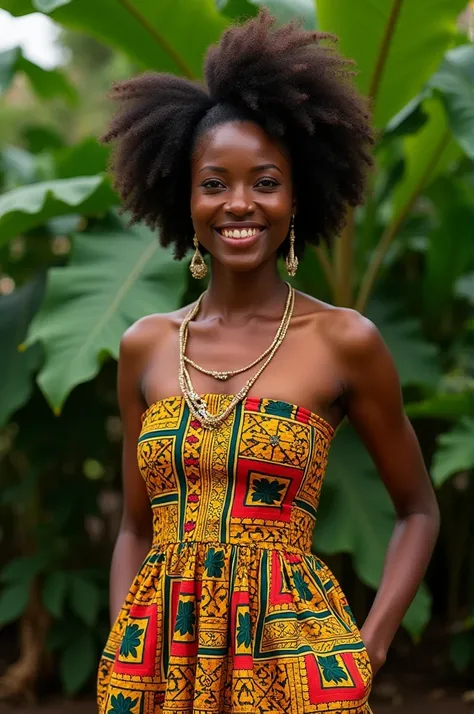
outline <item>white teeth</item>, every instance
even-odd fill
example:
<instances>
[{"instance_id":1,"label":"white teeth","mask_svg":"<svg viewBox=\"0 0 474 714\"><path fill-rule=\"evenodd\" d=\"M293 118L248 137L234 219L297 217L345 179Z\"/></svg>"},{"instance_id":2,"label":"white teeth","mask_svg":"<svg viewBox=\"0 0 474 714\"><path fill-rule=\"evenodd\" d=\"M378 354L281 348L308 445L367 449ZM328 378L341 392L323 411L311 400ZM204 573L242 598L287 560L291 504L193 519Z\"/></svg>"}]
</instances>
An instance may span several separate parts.
<instances>
[{"instance_id":1,"label":"white teeth","mask_svg":"<svg viewBox=\"0 0 474 714\"><path fill-rule=\"evenodd\" d=\"M240 230L236 229L232 230L227 229L223 229L222 233L224 237L232 238L236 239L245 238L257 235L261 229L257 228L251 228L247 229Z\"/></svg>"}]
</instances>

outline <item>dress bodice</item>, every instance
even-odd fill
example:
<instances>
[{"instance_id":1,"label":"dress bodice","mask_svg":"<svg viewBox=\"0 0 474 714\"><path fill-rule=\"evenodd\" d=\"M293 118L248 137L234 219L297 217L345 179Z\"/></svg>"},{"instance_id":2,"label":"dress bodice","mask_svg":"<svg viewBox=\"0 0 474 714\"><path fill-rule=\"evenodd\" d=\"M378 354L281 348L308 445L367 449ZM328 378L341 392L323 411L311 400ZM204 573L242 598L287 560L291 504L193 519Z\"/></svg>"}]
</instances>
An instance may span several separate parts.
<instances>
[{"instance_id":1,"label":"dress bodice","mask_svg":"<svg viewBox=\"0 0 474 714\"><path fill-rule=\"evenodd\" d=\"M243 545L255 543L262 547L309 552L333 429L325 420L304 408L285 402L268 399L248 398L235 409L227 420L216 430L206 430L192 416L182 395L163 399L152 405L144 412L138 446L138 463L146 484L154 515L154 545L191 541L230 543ZM225 395L205 395L210 411L214 413L222 411L233 397Z\"/></svg>"}]
</instances>

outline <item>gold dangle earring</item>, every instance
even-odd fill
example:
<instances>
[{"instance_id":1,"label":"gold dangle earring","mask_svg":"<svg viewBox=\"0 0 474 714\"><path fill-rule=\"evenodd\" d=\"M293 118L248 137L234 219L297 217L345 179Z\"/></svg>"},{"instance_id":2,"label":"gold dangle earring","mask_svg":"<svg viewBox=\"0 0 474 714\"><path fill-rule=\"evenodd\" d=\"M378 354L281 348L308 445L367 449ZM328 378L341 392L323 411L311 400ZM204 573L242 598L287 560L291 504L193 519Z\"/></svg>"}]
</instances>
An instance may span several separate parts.
<instances>
[{"instance_id":1,"label":"gold dangle earring","mask_svg":"<svg viewBox=\"0 0 474 714\"><path fill-rule=\"evenodd\" d=\"M289 276L294 277L297 271L299 262L298 258L295 254L294 245L295 247L294 216L293 215L291 220L290 239L290 249L285 261L286 268Z\"/></svg>"},{"instance_id":2,"label":"gold dangle earring","mask_svg":"<svg viewBox=\"0 0 474 714\"><path fill-rule=\"evenodd\" d=\"M200 279L204 278L207 273L207 266L201 253L199 249L199 243L198 239L196 235L194 235L193 242L195 249L189 268L192 275L194 279Z\"/></svg>"}]
</instances>

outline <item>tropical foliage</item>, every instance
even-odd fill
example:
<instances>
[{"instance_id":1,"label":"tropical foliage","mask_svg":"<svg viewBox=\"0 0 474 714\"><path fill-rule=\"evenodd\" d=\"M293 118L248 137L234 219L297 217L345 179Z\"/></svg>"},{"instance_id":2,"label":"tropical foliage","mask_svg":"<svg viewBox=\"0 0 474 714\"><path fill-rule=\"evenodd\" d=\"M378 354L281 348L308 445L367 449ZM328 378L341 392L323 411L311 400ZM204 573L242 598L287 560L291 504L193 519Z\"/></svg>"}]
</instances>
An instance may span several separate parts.
<instances>
[{"instance_id":1,"label":"tropical foliage","mask_svg":"<svg viewBox=\"0 0 474 714\"><path fill-rule=\"evenodd\" d=\"M363 311L376 322L397 362L408 412L416 429L439 496L444 521L428 587L423 588L405 620L407 631L419 638L430 617L431 602L450 624L452 661L461 670L474 662L473 492L474 488L474 217L472 160L474 156L474 47L457 21L467 0L357 0L280 0L79 0L4 0L3 7L15 15L44 12L63 26L65 39L84 38L97 62L84 77L74 59L63 69L45 71L25 58L19 49L0 53L0 91L6 106L13 87L25 77L43 122L23 117L7 134L15 139L0 151L0 429L0 510L3 536L0 602L0 621L21 643L19 660L0 681L0 698L31 690L50 662L56 662L66 692L76 693L91 679L107 627L107 564L117 523L121 432L114 391L115 365L120 337L127 326L145 313L172 310L196 296L185 263L176 263L145 227L130 228L117 212L118 201L106 173L108 152L89 133L91 119L79 121L88 111L96 118L91 130L99 132L105 119L100 101L92 107L91 86L100 93L112 77L149 68L199 78L204 51L234 19L255 14L260 4L268 5L281 22L296 16L307 25L339 34L341 50L357 61L359 86L372 100L378 135L376 163L364 207L350 214L332 255L322 248L307 253L300 267L295 284L312 295ZM369 457L349 426L343 426L335 439L314 548L328 555L351 554L351 569L345 559L334 560L347 586L376 588L395 515ZM180 601L176 626L181 634L193 631L195 617L191 603ZM279 498L278 484L256 483L255 498L269 503ZM222 564L217 550L206 565L210 577L218 577ZM327 679L339 681L342 676L337 662L326 661ZM294 584L303 599L312 595L298 570ZM111 701L117 714L132 710L134 700ZM140 631L129 632L127 651L134 654ZM241 643L249 640L242 620Z\"/></svg>"}]
</instances>

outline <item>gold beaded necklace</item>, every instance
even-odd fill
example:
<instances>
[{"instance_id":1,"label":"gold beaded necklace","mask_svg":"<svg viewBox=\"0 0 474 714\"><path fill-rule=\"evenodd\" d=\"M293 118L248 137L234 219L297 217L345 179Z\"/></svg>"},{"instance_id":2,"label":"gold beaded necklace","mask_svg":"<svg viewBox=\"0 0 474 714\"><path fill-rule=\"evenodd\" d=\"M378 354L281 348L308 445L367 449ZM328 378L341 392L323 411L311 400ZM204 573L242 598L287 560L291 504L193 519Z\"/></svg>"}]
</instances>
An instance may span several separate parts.
<instances>
[{"instance_id":1,"label":"gold beaded necklace","mask_svg":"<svg viewBox=\"0 0 474 714\"><path fill-rule=\"evenodd\" d=\"M191 361L186 359L185 351L188 337L188 324L195 317L199 310L203 295L182 322L179 335L179 380L181 391L193 417L199 421L204 428L211 429L216 429L225 421L240 402L244 400L253 385L268 365L281 345L286 335L294 309L294 288L288 284L288 297L284 313L279 328L271 346L256 360L246 367L241 369L221 373L228 375L225 379L249 369L259 363L266 357L265 361L257 371L246 383L238 393L233 396L228 406L220 414L212 414L208 411L206 401L195 392L187 366L187 362L194 366L196 365ZM198 370L218 379L224 379L212 371L202 369Z\"/></svg>"},{"instance_id":2,"label":"gold beaded necklace","mask_svg":"<svg viewBox=\"0 0 474 714\"><path fill-rule=\"evenodd\" d=\"M233 370L225 371L209 370L202 367L184 354L183 358L186 364L190 365L200 372L221 381L225 381L234 376L246 372L261 362L274 348L281 334L283 326L288 318L292 296L292 288L287 282L288 294L283 317L274 339L271 344L262 354L249 364L241 368ZM191 319L196 315L199 310L204 293L199 298ZM186 341L183 348L186 349ZM186 337L187 339L187 330Z\"/></svg>"}]
</instances>

